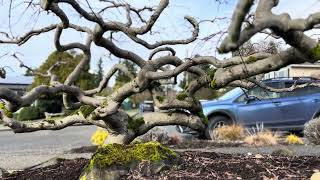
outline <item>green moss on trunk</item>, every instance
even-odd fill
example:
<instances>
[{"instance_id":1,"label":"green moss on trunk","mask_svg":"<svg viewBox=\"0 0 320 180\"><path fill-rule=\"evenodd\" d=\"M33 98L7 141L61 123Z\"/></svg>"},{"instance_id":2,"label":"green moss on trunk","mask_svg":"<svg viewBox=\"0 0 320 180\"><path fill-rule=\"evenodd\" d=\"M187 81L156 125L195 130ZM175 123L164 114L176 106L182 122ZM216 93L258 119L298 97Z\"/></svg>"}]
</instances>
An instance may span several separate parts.
<instances>
[{"instance_id":1,"label":"green moss on trunk","mask_svg":"<svg viewBox=\"0 0 320 180\"><path fill-rule=\"evenodd\" d=\"M137 130L138 132L139 127L145 123L144 119L142 116L141 118L133 119L132 120L128 122L128 124L127 128L132 130L136 132Z\"/></svg>"},{"instance_id":2,"label":"green moss on trunk","mask_svg":"<svg viewBox=\"0 0 320 180\"><path fill-rule=\"evenodd\" d=\"M177 94L176 99L180 101L181 101L185 100L188 96L189 95L185 92L180 92L182 93Z\"/></svg>"},{"instance_id":3,"label":"green moss on trunk","mask_svg":"<svg viewBox=\"0 0 320 180\"><path fill-rule=\"evenodd\" d=\"M0 103L0 109L2 109L5 115L6 116L10 118L13 118L13 113L7 109L4 103Z\"/></svg>"},{"instance_id":4,"label":"green moss on trunk","mask_svg":"<svg viewBox=\"0 0 320 180\"><path fill-rule=\"evenodd\" d=\"M213 79L210 84L210 87L213 89L215 89L217 85L216 80L217 79Z\"/></svg>"},{"instance_id":5,"label":"green moss on trunk","mask_svg":"<svg viewBox=\"0 0 320 180\"><path fill-rule=\"evenodd\" d=\"M161 104L165 99L165 97L163 96L156 96L156 98Z\"/></svg>"},{"instance_id":6,"label":"green moss on trunk","mask_svg":"<svg viewBox=\"0 0 320 180\"><path fill-rule=\"evenodd\" d=\"M320 43L318 43L318 45L313 49L312 53L312 57L317 60L320 60Z\"/></svg>"},{"instance_id":7,"label":"green moss on trunk","mask_svg":"<svg viewBox=\"0 0 320 180\"><path fill-rule=\"evenodd\" d=\"M79 108L79 112L83 115L83 117L87 118L96 108L96 107L89 105L84 105Z\"/></svg>"},{"instance_id":8,"label":"green moss on trunk","mask_svg":"<svg viewBox=\"0 0 320 180\"><path fill-rule=\"evenodd\" d=\"M252 56L250 56L247 61L248 65L249 64L256 62L258 59L256 57Z\"/></svg>"},{"instance_id":9,"label":"green moss on trunk","mask_svg":"<svg viewBox=\"0 0 320 180\"><path fill-rule=\"evenodd\" d=\"M198 115L201 119L204 124L207 125L208 125L208 117L204 115L204 113L203 112L199 112Z\"/></svg>"}]
</instances>

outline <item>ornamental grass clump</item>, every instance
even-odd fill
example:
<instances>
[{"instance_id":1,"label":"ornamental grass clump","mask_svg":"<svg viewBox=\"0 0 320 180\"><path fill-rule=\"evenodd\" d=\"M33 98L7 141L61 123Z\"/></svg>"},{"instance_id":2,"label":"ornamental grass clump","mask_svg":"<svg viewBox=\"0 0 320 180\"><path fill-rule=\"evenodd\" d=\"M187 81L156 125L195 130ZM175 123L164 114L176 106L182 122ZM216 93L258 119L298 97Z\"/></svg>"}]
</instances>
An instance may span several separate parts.
<instances>
[{"instance_id":1,"label":"ornamental grass clump","mask_svg":"<svg viewBox=\"0 0 320 180\"><path fill-rule=\"evenodd\" d=\"M107 131L103 129L100 128L92 135L91 140L91 141L94 145L101 146L103 145L105 141L109 134L108 131Z\"/></svg>"},{"instance_id":2,"label":"ornamental grass clump","mask_svg":"<svg viewBox=\"0 0 320 180\"><path fill-rule=\"evenodd\" d=\"M307 122L304 127L304 134L308 141L314 144L319 145L320 143L320 118L316 118Z\"/></svg>"},{"instance_id":3,"label":"ornamental grass clump","mask_svg":"<svg viewBox=\"0 0 320 180\"><path fill-rule=\"evenodd\" d=\"M279 140L279 135L268 130L264 130L266 131L257 132L256 134L252 134L246 137L245 136L244 142L249 145L256 146L268 146L277 145Z\"/></svg>"},{"instance_id":4,"label":"ornamental grass clump","mask_svg":"<svg viewBox=\"0 0 320 180\"><path fill-rule=\"evenodd\" d=\"M217 128L214 133L214 138L218 140L232 141L243 140L244 136L245 138L244 132L244 128L240 125L234 124L232 125L228 125Z\"/></svg>"}]
</instances>

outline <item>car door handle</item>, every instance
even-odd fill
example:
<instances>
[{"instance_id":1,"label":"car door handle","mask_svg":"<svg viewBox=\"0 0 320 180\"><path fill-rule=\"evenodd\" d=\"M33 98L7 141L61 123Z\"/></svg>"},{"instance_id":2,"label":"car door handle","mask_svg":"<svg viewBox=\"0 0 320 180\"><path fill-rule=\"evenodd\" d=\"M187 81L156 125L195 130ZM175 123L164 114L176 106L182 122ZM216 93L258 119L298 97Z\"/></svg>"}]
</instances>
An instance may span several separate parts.
<instances>
[{"instance_id":1,"label":"car door handle","mask_svg":"<svg viewBox=\"0 0 320 180\"><path fill-rule=\"evenodd\" d=\"M276 102L272 102L274 103L272 104L279 105L282 103L277 101Z\"/></svg>"},{"instance_id":2,"label":"car door handle","mask_svg":"<svg viewBox=\"0 0 320 180\"><path fill-rule=\"evenodd\" d=\"M320 99L313 99L313 102L318 103L316 102L320 102Z\"/></svg>"}]
</instances>

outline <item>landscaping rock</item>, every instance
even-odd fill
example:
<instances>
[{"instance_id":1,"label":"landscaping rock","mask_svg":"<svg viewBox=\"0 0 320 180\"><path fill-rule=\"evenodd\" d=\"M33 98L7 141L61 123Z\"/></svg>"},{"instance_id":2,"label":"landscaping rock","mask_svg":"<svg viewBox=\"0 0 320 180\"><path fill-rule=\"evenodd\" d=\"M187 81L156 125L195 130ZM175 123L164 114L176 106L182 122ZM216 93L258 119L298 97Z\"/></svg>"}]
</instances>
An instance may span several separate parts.
<instances>
[{"instance_id":1,"label":"landscaping rock","mask_svg":"<svg viewBox=\"0 0 320 180\"><path fill-rule=\"evenodd\" d=\"M100 147L91 159L89 164L85 169L80 178L82 180L86 180L107 179L109 180L118 179L122 176L127 174L130 172L139 172L139 176L149 176L152 174L156 174L160 173L164 169L168 169L174 162L176 158L176 153L157 142L149 142L147 143L142 143L130 145L111 144Z\"/></svg>"}]
</instances>

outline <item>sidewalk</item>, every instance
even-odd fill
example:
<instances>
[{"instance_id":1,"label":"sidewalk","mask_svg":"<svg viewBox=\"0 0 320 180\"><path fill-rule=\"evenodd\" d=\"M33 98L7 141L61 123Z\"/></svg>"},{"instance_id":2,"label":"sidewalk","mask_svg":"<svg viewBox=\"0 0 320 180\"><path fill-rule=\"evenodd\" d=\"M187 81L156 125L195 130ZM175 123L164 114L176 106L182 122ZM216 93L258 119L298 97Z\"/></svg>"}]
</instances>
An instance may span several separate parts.
<instances>
[{"instance_id":1,"label":"sidewalk","mask_svg":"<svg viewBox=\"0 0 320 180\"><path fill-rule=\"evenodd\" d=\"M0 131L12 131L12 129L8 127L3 125L4 124L0 124Z\"/></svg>"}]
</instances>

